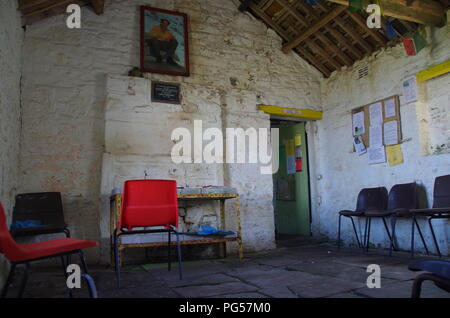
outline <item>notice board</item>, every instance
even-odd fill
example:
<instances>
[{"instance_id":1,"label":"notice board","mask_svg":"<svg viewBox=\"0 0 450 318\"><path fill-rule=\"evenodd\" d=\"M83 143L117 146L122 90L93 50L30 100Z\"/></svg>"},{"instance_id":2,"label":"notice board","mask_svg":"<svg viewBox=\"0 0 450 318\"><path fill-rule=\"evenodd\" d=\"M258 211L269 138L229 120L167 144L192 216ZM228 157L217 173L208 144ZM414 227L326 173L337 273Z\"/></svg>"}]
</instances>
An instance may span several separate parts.
<instances>
[{"instance_id":1,"label":"notice board","mask_svg":"<svg viewBox=\"0 0 450 318\"><path fill-rule=\"evenodd\" d=\"M375 140L371 134L377 133L377 134L381 133L381 141L383 146L399 144L402 139L401 124L399 96L395 95L360 107L355 108L351 111L352 117L352 132L353 136L360 135L363 142L366 147L371 147L371 140Z\"/></svg>"}]
</instances>

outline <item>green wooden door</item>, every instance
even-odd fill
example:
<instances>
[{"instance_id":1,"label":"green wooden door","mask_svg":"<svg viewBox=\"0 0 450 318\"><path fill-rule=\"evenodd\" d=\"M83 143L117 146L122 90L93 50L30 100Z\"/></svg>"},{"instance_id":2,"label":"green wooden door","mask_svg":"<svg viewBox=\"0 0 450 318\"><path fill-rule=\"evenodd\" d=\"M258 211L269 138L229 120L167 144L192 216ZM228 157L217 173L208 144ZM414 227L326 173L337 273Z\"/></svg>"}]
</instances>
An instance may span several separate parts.
<instances>
[{"instance_id":1,"label":"green wooden door","mask_svg":"<svg viewBox=\"0 0 450 318\"><path fill-rule=\"evenodd\" d=\"M299 123L297 124L285 124L272 127L279 128L279 170L274 176L274 185L275 225L277 234L301 235L310 236L310 206L308 164L305 128L305 123ZM300 156L302 169L299 172L299 160Z\"/></svg>"}]
</instances>

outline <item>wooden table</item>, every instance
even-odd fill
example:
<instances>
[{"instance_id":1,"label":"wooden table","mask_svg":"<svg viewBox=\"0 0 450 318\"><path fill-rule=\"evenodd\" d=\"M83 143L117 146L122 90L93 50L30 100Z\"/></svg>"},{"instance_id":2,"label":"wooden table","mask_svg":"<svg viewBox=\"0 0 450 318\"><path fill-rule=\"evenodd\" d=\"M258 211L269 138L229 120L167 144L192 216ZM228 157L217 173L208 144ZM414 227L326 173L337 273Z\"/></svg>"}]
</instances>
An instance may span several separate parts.
<instances>
[{"instance_id":1,"label":"wooden table","mask_svg":"<svg viewBox=\"0 0 450 318\"><path fill-rule=\"evenodd\" d=\"M243 260L243 248L241 228L240 207L240 199L239 194L233 193L228 194L178 194L178 200L184 202L184 206L180 206L179 208L184 208L187 215L187 202L194 201L194 202L211 201L216 200L220 202L220 228L225 231L226 227L226 222L225 201L229 199L236 199L236 209L237 231L236 236L217 237L207 238L203 237L193 240L181 240L181 245L213 244L216 243L222 245L222 256L226 257L226 243L233 241L237 242L239 247L239 258ZM110 232L112 236L116 226L116 220L119 220L121 216L122 204L122 194L116 194L111 196L110 201ZM127 248L167 246L167 242L132 243L123 244L119 238L119 252L120 265L122 262L122 251ZM176 242L171 242L172 246L176 244Z\"/></svg>"}]
</instances>

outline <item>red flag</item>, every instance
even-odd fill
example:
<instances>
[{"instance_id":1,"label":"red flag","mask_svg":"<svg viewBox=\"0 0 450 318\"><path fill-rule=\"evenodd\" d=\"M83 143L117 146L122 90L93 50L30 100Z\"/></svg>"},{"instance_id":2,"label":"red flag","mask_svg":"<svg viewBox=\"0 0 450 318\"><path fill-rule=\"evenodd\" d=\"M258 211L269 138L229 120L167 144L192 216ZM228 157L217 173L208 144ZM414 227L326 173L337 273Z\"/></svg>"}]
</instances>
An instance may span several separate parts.
<instances>
[{"instance_id":1,"label":"red flag","mask_svg":"<svg viewBox=\"0 0 450 318\"><path fill-rule=\"evenodd\" d=\"M409 38L404 38L402 39L405 51L408 56L415 56L416 54L416 50L413 39Z\"/></svg>"}]
</instances>

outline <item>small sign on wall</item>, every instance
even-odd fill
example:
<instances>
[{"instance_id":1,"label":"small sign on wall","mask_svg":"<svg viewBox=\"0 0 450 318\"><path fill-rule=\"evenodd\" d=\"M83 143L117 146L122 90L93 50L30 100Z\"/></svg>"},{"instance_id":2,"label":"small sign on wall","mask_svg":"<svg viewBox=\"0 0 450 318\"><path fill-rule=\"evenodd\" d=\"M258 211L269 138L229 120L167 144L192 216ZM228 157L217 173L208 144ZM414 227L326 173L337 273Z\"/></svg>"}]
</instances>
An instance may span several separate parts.
<instances>
[{"instance_id":1,"label":"small sign on wall","mask_svg":"<svg viewBox=\"0 0 450 318\"><path fill-rule=\"evenodd\" d=\"M157 82L152 82L151 95L151 101L154 102L166 103L175 104L181 104L180 84L171 83Z\"/></svg>"}]
</instances>

